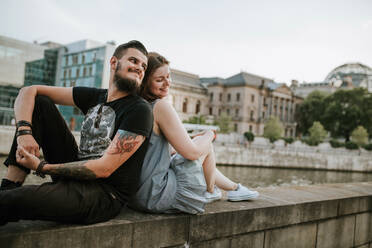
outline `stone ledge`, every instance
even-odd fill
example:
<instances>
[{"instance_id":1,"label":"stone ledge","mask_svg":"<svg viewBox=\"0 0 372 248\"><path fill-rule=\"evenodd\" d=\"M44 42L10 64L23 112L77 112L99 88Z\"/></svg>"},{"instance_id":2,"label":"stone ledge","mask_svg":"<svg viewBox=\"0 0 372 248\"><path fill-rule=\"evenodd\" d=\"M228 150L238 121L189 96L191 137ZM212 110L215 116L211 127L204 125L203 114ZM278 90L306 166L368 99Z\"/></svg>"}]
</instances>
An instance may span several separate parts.
<instances>
[{"instance_id":1,"label":"stone ledge","mask_svg":"<svg viewBox=\"0 0 372 248\"><path fill-rule=\"evenodd\" d=\"M254 247L275 247L279 244L292 244L307 239L312 245L317 240L317 247L324 245L333 246L332 242L339 242L337 238L324 238L323 230L327 229L329 233L336 235L339 229L344 233L354 230L344 238L349 246L364 245L372 242L372 181L363 183L336 184L303 186L295 186L260 189L261 197L253 201L228 203L225 199L208 205L204 214L198 215L177 214L167 215L141 213L125 208L118 217L105 223L84 226L78 225L65 225L52 222L40 221L21 221L0 227L0 245L6 247L111 247L183 247L186 243L191 247L244 247L250 243ZM290 235L294 233L299 235Z\"/></svg>"}]
</instances>

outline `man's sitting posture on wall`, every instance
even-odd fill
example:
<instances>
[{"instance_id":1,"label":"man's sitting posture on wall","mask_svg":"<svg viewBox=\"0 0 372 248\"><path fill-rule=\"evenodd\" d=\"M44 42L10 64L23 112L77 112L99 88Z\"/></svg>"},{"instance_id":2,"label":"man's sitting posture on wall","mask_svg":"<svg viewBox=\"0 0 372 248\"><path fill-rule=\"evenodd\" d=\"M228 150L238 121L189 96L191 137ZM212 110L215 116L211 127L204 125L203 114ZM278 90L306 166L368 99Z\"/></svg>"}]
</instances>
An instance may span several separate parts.
<instances>
[{"instance_id":1,"label":"man's sitting posture on wall","mask_svg":"<svg viewBox=\"0 0 372 248\"><path fill-rule=\"evenodd\" d=\"M147 65L147 50L139 41L132 41L118 46L110 60L110 78L108 90L83 87L68 88L43 86L32 86L23 88L16 100L14 109L17 122L17 131L9 155L5 163L8 167L7 176L2 181L0 195L0 224L22 219L37 220L49 220L73 223L93 223L105 221L117 215L136 189L153 122L152 111L148 103L135 94L142 81ZM77 106L86 115L81 128L81 143L78 149L74 138L54 104ZM51 175L54 181L38 185L21 186L30 170L34 170L39 176ZM39 160L39 146L42 148L46 162Z\"/></svg>"}]
</instances>

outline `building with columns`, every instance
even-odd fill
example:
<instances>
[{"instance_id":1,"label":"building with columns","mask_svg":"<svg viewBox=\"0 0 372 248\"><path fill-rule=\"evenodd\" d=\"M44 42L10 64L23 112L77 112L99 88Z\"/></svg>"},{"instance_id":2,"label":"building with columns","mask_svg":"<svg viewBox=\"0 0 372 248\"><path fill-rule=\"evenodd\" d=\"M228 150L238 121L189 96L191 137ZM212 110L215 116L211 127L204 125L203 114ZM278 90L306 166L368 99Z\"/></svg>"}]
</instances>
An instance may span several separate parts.
<instances>
[{"instance_id":1,"label":"building with columns","mask_svg":"<svg viewBox=\"0 0 372 248\"><path fill-rule=\"evenodd\" d=\"M191 117L198 116L208 116L208 99L207 88L201 84L201 81L198 75L193 74L173 69L171 69L171 74L172 82L170 90L169 99L179 115L181 120L187 120Z\"/></svg>"},{"instance_id":2,"label":"building with columns","mask_svg":"<svg viewBox=\"0 0 372 248\"><path fill-rule=\"evenodd\" d=\"M231 118L233 126L233 131L240 133L250 131L257 135L262 135L264 130L265 123L271 115L276 116L280 119L284 127L284 131L283 136L295 136L296 124L294 117L296 105L302 101L302 98L296 97L290 88L284 84L279 84L270 79L245 72L242 72L225 79L221 78L201 78L201 81L207 85L209 98L208 113L217 119L224 113Z\"/></svg>"}]
</instances>

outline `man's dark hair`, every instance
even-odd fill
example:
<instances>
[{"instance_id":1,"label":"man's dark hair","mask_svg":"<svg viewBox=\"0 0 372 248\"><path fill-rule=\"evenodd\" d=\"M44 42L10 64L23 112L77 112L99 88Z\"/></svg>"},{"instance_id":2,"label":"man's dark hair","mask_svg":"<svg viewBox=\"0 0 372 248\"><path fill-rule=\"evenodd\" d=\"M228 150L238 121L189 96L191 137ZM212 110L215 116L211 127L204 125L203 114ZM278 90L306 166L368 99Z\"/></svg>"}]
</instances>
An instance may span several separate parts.
<instances>
[{"instance_id":1,"label":"man's dark hair","mask_svg":"<svg viewBox=\"0 0 372 248\"><path fill-rule=\"evenodd\" d=\"M126 43L120 45L116 48L114 53L113 56L114 56L118 59L122 59L121 58L125 53L126 50L130 48L133 48L138 50L143 53L147 58L148 54L148 53L144 45L140 42L136 40L133 40Z\"/></svg>"}]
</instances>

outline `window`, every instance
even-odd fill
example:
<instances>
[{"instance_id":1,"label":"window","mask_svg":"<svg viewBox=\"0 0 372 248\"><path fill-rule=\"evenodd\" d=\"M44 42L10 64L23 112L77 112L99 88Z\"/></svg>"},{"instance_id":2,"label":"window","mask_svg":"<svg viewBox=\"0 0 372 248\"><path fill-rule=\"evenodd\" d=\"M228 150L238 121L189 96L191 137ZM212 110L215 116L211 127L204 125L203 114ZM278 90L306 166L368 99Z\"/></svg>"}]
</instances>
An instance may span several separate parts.
<instances>
[{"instance_id":1,"label":"window","mask_svg":"<svg viewBox=\"0 0 372 248\"><path fill-rule=\"evenodd\" d=\"M218 116L222 115L221 114L221 109L218 109Z\"/></svg>"},{"instance_id":2,"label":"window","mask_svg":"<svg viewBox=\"0 0 372 248\"><path fill-rule=\"evenodd\" d=\"M71 87L75 87L76 83L76 81L72 80L70 83L70 85Z\"/></svg>"},{"instance_id":3,"label":"window","mask_svg":"<svg viewBox=\"0 0 372 248\"><path fill-rule=\"evenodd\" d=\"M68 56L65 56L65 64L67 67L68 63Z\"/></svg>"},{"instance_id":4,"label":"window","mask_svg":"<svg viewBox=\"0 0 372 248\"><path fill-rule=\"evenodd\" d=\"M198 100L196 105L195 112L197 115L200 111L200 106L201 104L199 100Z\"/></svg>"},{"instance_id":5,"label":"window","mask_svg":"<svg viewBox=\"0 0 372 248\"><path fill-rule=\"evenodd\" d=\"M209 115L213 115L213 108L211 106L209 109Z\"/></svg>"},{"instance_id":6,"label":"window","mask_svg":"<svg viewBox=\"0 0 372 248\"><path fill-rule=\"evenodd\" d=\"M253 95L251 95L251 102L253 103L255 99L255 96Z\"/></svg>"},{"instance_id":7,"label":"window","mask_svg":"<svg viewBox=\"0 0 372 248\"><path fill-rule=\"evenodd\" d=\"M230 115L230 109L227 109L226 111L227 115Z\"/></svg>"},{"instance_id":8,"label":"window","mask_svg":"<svg viewBox=\"0 0 372 248\"><path fill-rule=\"evenodd\" d=\"M85 62L85 55L83 53L82 58L82 64L86 63Z\"/></svg>"},{"instance_id":9,"label":"window","mask_svg":"<svg viewBox=\"0 0 372 248\"><path fill-rule=\"evenodd\" d=\"M230 92L227 96L227 101L229 102L231 100L231 96Z\"/></svg>"},{"instance_id":10,"label":"window","mask_svg":"<svg viewBox=\"0 0 372 248\"><path fill-rule=\"evenodd\" d=\"M219 101L222 101L222 93L219 93Z\"/></svg>"},{"instance_id":11,"label":"window","mask_svg":"<svg viewBox=\"0 0 372 248\"><path fill-rule=\"evenodd\" d=\"M92 76L92 67L90 65L89 70L89 76Z\"/></svg>"},{"instance_id":12,"label":"window","mask_svg":"<svg viewBox=\"0 0 372 248\"><path fill-rule=\"evenodd\" d=\"M252 111L254 110L250 111L250 120L253 121L254 121L254 111Z\"/></svg>"},{"instance_id":13,"label":"window","mask_svg":"<svg viewBox=\"0 0 372 248\"><path fill-rule=\"evenodd\" d=\"M265 116L265 112L262 112L262 117L264 120Z\"/></svg>"},{"instance_id":14,"label":"window","mask_svg":"<svg viewBox=\"0 0 372 248\"><path fill-rule=\"evenodd\" d=\"M252 128L253 129L251 125L249 125L249 131L252 132Z\"/></svg>"},{"instance_id":15,"label":"window","mask_svg":"<svg viewBox=\"0 0 372 248\"><path fill-rule=\"evenodd\" d=\"M213 93L214 92L210 93L210 101L213 101Z\"/></svg>"},{"instance_id":16,"label":"window","mask_svg":"<svg viewBox=\"0 0 372 248\"><path fill-rule=\"evenodd\" d=\"M71 78L71 69L69 69L68 72L68 77Z\"/></svg>"},{"instance_id":17,"label":"window","mask_svg":"<svg viewBox=\"0 0 372 248\"><path fill-rule=\"evenodd\" d=\"M96 52L94 52L93 57L93 62L97 61L96 60Z\"/></svg>"},{"instance_id":18,"label":"window","mask_svg":"<svg viewBox=\"0 0 372 248\"><path fill-rule=\"evenodd\" d=\"M187 107L188 101L186 97L183 102L182 112L183 111L185 113L187 113Z\"/></svg>"},{"instance_id":19,"label":"window","mask_svg":"<svg viewBox=\"0 0 372 248\"><path fill-rule=\"evenodd\" d=\"M77 64L78 62L78 56L77 55L73 55L73 65Z\"/></svg>"},{"instance_id":20,"label":"window","mask_svg":"<svg viewBox=\"0 0 372 248\"><path fill-rule=\"evenodd\" d=\"M83 69L83 77L87 76L86 75L86 71L87 73L86 68L85 66Z\"/></svg>"},{"instance_id":21,"label":"window","mask_svg":"<svg viewBox=\"0 0 372 248\"><path fill-rule=\"evenodd\" d=\"M63 81L63 87L66 87L66 81Z\"/></svg>"},{"instance_id":22,"label":"window","mask_svg":"<svg viewBox=\"0 0 372 248\"><path fill-rule=\"evenodd\" d=\"M67 72L68 71L64 70L63 78L66 78L67 74Z\"/></svg>"},{"instance_id":23,"label":"window","mask_svg":"<svg viewBox=\"0 0 372 248\"><path fill-rule=\"evenodd\" d=\"M81 69L77 68L76 73L76 77L79 77L80 75L80 70Z\"/></svg>"},{"instance_id":24,"label":"window","mask_svg":"<svg viewBox=\"0 0 372 248\"><path fill-rule=\"evenodd\" d=\"M238 118L239 114L239 109L236 109L235 112L235 116L237 116Z\"/></svg>"},{"instance_id":25,"label":"window","mask_svg":"<svg viewBox=\"0 0 372 248\"><path fill-rule=\"evenodd\" d=\"M236 96L236 101L238 101L239 103L240 99L240 93L237 93Z\"/></svg>"},{"instance_id":26,"label":"window","mask_svg":"<svg viewBox=\"0 0 372 248\"><path fill-rule=\"evenodd\" d=\"M234 131L237 132L238 130L238 124L236 123L234 123Z\"/></svg>"}]
</instances>

